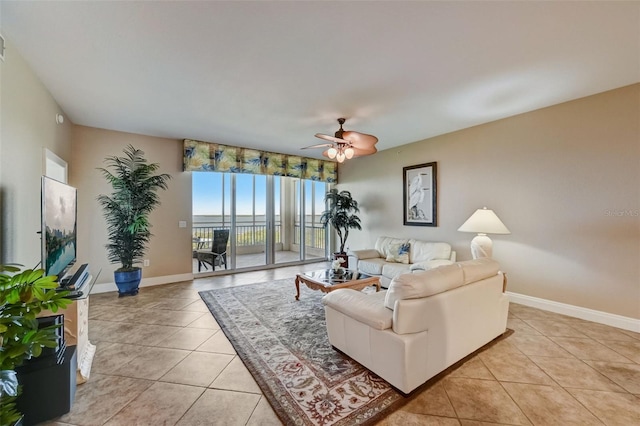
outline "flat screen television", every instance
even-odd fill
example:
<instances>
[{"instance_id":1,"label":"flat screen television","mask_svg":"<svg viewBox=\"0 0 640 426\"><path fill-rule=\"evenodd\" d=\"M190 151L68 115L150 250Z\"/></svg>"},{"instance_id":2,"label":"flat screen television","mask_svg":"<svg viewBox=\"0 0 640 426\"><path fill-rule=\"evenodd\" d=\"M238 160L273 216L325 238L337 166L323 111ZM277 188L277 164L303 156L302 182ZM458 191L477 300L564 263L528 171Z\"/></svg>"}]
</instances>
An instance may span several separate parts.
<instances>
[{"instance_id":1,"label":"flat screen television","mask_svg":"<svg viewBox=\"0 0 640 426\"><path fill-rule=\"evenodd\" d=\"M65 273L76 262L77 244L76 234L77 226L77 190L73 187L43 175L41 196L42 206L42 267L47 275L57 275L59 280L63 278Z\"/></svg>"}]
</instances>

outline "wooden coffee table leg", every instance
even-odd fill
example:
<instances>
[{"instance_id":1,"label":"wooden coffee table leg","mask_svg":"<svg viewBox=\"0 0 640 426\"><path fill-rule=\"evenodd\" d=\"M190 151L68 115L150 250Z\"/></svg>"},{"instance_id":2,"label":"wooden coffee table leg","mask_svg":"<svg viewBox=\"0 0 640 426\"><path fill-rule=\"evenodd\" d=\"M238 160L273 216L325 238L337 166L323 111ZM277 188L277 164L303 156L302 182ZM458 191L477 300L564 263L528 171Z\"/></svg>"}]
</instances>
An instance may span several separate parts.
<instances>
[{"instance_id":1,"label":"wooden coffee table leg","mask_svg":"<svg viewBox=\"0 0 640 426\"><path fill-rule=\"evenodd\" d=\"M296 276L295 282L296 288L296 294L295 299L298 300L299 300L300 292L300 286L299 277Z\"/></svg>"}]
</instances>

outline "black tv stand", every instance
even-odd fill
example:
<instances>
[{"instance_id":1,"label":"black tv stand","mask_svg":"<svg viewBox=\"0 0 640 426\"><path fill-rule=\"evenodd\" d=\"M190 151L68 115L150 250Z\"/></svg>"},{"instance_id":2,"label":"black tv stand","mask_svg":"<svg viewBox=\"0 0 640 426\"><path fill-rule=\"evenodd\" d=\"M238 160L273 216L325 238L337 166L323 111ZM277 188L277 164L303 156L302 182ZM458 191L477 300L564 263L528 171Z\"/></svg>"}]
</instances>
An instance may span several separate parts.
<instances>
[{"instance_id":1,"label":"black tv stand","mask_svg":"<svg viewBox=\"0 0 640 426\"><path fill-rule=\"evenodd\" d=\"M25 426L35 425L62 415L69 412L74 400L77 381L77 357L76 346L66 346L66 335L63 324L64 318L63 314L37 318L39 329L57 325L61 327L56 330L55 347L45 348L39 357L29 359L22 365L16 368L17 375L22 391L16 400L17 408L24 416L22 423Z\"/></svg>"}]
</instances>

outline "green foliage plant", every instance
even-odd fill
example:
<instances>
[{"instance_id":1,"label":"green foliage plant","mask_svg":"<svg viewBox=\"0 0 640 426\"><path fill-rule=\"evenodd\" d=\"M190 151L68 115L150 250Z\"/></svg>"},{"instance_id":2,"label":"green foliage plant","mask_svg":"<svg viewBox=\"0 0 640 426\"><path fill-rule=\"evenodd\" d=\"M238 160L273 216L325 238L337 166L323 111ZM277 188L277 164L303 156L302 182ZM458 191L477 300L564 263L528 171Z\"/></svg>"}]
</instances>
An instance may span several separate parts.
<instances>
[{"instance_id":1,"label":"green foliage plant","mask_svg":"<svg viewBox=\"0 0 640 426\"><path fill-rule=\"evenodd\" d=\"M106 245L109 261L113 263L120 263L121 267L117 271L125 272L139 269L133 265L142 262L148 244L152 235L150 231L149 215L160 203L159 197L157 193L159 189L167 189L167 182L172 177L168 174L154 174L160 168L158 163L148 163L144 156L144 152L129 145L124 150L125 157L114 156L106 157L105 162L108 168L99 168L106 180L111 184L113 191L111 195L100 194L97 199L103 209L104 216L107 222L109 243Z\"/></svg>"},{"instance_id":2,"label":"green foliage plant","mask_svg":"<svg viewBox=\"0 0 640 426\"><path fill-rule=\"evenodd\" d=\"M68 291L55 291L58 285L56 276L45 276L42 269L33 270L27 269L23 271L16 265L0 265L0 425L14 424L21 416L15 406L15 399L19 393L18 382L15 369L27 360L41 355L43 348L54 348L56 344L56 326L38 328L37 316L45 309L55 313L69 305L72 301L66 298Z\"/></svg>"},{"instance_id":3,"label":"green foliage plant","mask_svg":"<svg viewBox=\"0 0 640 426\"><path fill-rule=\"evenodd\" d=\"M359 212L358 202L352 198L351 192L344 190L339 192L335 187L325 194L325 202L328 208L322 214L320 219L323 226L329 224L335 229L340 241L339 249L339 253L345 253L345 246L349 233L349 229L356 229L361 230L360 218L355 214Z\"/></svg>"}]
</instances>

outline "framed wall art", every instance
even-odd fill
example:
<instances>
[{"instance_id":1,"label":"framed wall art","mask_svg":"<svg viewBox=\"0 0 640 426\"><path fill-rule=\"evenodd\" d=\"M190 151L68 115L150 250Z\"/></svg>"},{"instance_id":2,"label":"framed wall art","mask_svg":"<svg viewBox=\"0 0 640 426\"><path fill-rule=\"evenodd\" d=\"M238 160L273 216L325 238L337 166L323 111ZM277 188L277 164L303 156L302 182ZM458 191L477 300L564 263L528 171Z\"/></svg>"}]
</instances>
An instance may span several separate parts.
<instances>
[{"instance_id":1,"label":"framed wall art","mask_svg":"<svg viewBox=\"0 0 640 426\"><path fill-rule=\"evenodd\" d=\"M403 192L404 198L403 203L404 221L404 225L413 226L437 226L437 162L432 162L403 168Z\"/></svg>"}]
</instances>

